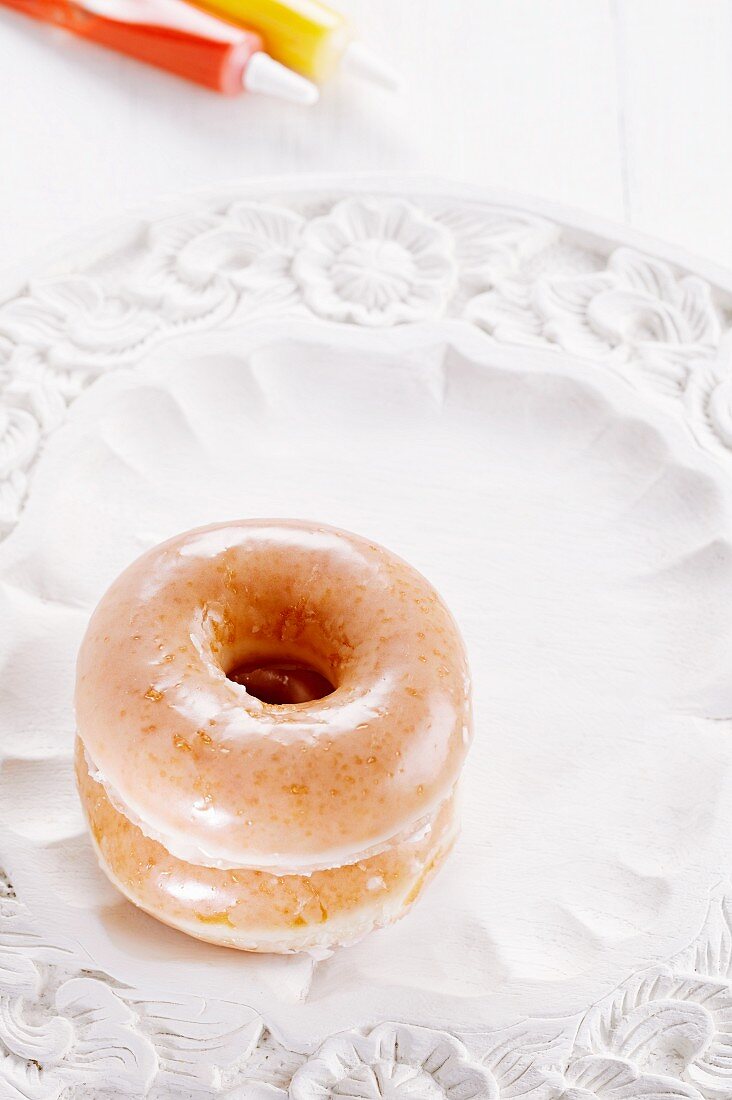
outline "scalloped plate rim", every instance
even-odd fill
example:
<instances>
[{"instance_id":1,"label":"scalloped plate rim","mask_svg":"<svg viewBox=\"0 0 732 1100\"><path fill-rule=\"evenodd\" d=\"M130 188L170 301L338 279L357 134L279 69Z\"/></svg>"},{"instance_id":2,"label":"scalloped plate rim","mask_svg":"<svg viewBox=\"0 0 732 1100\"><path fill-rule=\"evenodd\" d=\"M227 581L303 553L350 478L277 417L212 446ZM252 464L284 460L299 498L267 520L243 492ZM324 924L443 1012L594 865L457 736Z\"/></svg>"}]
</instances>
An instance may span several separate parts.
<instances>
[{"instance_id":1,"label":"scalloped plate rim","mask_svg":"<svg viewBox=\"0 0 732 1100\"><path fill-rule=\"evenodd\" d=\"M0 296L12 296L29 277L56 266L106 237L140 229L140 222L192 211L196 204L220 200L226 202L238 197L263 198L262 191L270 189L295 196L333 194L343 190L343 196L365 194L436 198L492 205L544 217L577 232L594 238L594 242L610 247L627 246L664 260L676 268L700 276L729 297L732 309L732 270L680 245L578 207L544 199L536 195L452 180L448 177L419 174L379 172L365 173L314 173L287 175L275 174L227 182L218 186L201 185L159 198L151 203L135 203L130 209L111 214L57 236L19 261L0 269Z\"/></svg>"}]
</instances>

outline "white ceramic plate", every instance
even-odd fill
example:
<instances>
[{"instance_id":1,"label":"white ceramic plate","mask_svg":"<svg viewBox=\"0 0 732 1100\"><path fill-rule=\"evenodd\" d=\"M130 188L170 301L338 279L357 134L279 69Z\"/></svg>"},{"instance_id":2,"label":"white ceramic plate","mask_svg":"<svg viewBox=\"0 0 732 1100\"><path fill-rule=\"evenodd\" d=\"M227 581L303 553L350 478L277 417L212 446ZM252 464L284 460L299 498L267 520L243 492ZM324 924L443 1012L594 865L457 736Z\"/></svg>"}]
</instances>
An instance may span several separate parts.
<instances>
[{"instance_id":1,"label":"white ceramic plate","mask_svg":"<svg viewBox=\"0 0 732 1100\"><path fill-rule=\"evenodd\" d=\"M202 199L192 209L95 237L0 306L0 342L6 369L3 503L8 536L0 549L3 695L0 704L0 861L11 885L0 909L0 1096L119 1095L325 1098L333 1095L463 1100L493 1096L726 1097L732 1095L729 925L724 880L729 867L732 685L732 496L724 289L625 246L608 256L603 242L529 211L454 195L335 194L341 186ZM463 626L475 678L477 737L466 771L463 836L454 855L419 906L403 922L325 960L247 956L200 944L154 922L121 899L97 870L77 804L71 771L73 666L88 614L111 579L141 550L186 527L235 516L300 516L366 533L408 559L438 586Z\"/></svg>"}]
</instances>

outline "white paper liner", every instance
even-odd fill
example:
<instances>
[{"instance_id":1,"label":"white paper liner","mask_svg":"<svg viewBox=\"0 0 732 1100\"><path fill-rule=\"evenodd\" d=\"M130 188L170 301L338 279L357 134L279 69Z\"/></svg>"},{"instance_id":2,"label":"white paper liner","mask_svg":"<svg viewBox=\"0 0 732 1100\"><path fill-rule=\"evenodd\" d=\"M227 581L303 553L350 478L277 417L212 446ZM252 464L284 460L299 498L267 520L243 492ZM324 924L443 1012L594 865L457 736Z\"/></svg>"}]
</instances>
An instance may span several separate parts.
<instances>
[{"instance_id":1,"label":"white paper liner","mask_svg":"<svg viewBox=\"0 0 732 1100\"><path fill-rule=\"evenodd\" d=\"M454 325L375 336L312 323L223 331L169 343L135 374L118 369L84 394L45 447L22 522L0 551L2 698L0 702L0 809L5 831L3 858L21 894L50 931L72 935L96 966L127 980L221 997L231 990L277 1025L325 1035L368 1018L428 1018L476 1028L497 1015L576 1010L613 986L620 976L682 945L703 918L699 900L727 863L732 810L729 743L732 576L729 503L722 473L701 457L692 440L610 374L551 355L501 351L484 341L456 336ZM407 919L326 960L250 958L195 942L134 911L99 872L74 791L72 694L75 653L89 613L110 581L145 548L181 530L231 516L308 517L370 535L413 563L440 589L466 636L475 684L477 738L465 772L463 834L447 865Z\"/></svg>"}]
</instances>

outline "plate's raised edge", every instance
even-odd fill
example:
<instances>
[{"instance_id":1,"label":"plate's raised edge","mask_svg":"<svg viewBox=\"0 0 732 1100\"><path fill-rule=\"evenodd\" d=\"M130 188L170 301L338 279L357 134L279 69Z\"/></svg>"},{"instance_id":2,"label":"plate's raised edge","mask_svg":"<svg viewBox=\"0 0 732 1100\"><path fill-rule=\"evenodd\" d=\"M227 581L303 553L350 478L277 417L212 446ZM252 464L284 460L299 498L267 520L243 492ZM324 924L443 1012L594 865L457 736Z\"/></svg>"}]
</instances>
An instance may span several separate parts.
<instances>
[{"instance_id":1,"label":"plate's raised edge","mask_svg":"<svg viewBox=\"0 0 732 1100\"><path fill-rule=\"evenodd\" d=\"M286 315L386 330L443 318L482 342L559 350L583 357L588 370L616 372L663 416L690 431L715 468L728 467L732 443L732 391L728 353L731 274L633 232L543 203L436 181L369 177L258 180L165 202L122 221L107 222L53 246L3 278L0 311L0 508L7 532L19 518L38 452L77 394L108 370L136 365L157 345L180 334ZM131 989L94 970L75 944L50 942L10 883L0 878L0 1095L42 1100L92 1089L94 1095L280 1097L316 1100L384 1078L456 1100L504 1096L603 1098L651 1097L730 1100L732 1084L726 1053L732 1041L732 906L725 886L713 893L701 932L690 946L659 965L625 979L613 993L567 1020L526 1020L494 1033L452 1034L411 1023L384 1023L328 1038L315 1052L289 1050L276 1040L247 1005ZM234 241L247 263L232 265L226 242ZM348 286L340 279L341 250L348 250Z\"/></svg>"},{"instance_id":2,"label":"plate's raised edge","mask_svg":"<svg viewBox=\"0 0 732 1100\"><path fill-rule=\"evenodd\" d=\"M96 252L103 241L108 241L111 247L148 222L186 212L199 204L224 204L245 196L265 201L270 194L317 198L324 194L343 197L351 194L406 195L418 198L441 198L528 212L555 222L580 235L589 247L610 250L624 245L663 260L678 269L699 275L732 301L732 268L716 263L675 243L579 208L544 199L533 194L455 181L445 177L414 173L371 172L367 173L307 173L294 176L262 175L218 185L194 187L125 209L118 214L99 219L66 234L61 234L41 247L30 252L19 262L0 266L0 298L16 293L28 279L40 272L49 272L87 251Z\"/></svg>"}]
</instances>

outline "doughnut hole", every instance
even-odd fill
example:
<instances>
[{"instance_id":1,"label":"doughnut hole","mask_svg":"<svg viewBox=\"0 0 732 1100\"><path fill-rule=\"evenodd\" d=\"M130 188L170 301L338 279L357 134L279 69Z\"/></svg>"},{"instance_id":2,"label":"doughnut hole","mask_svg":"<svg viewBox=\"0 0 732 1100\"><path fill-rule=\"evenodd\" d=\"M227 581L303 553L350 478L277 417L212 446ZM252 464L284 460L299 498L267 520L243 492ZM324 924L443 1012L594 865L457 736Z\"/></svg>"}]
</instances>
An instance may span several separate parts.
<instances>
[{"instance_id":1,"label":"doughnut hole","mask_svg":"<svg viewBox=\"0 0 732 1100\"><path fill-rule=\"evenodd\" d=\"M274 705L300 704L323 698L332 693L336 689L331 681L311 666L294 661L260 661L238 666L227 672L227 677L234 682L243 685L250 694L267 704Z\"/></svg>"},{"instance_id":2,"label":"doughnut hole","mask_svg":"<svg viewBox=\"0 0 732 1100\"><path fill-rule=\"evenodd\" d=\"M346 667L351 665L355 650L373 628L363 611L353 616L348 633L344 628L342 607L331 586L316 577L321 570L320 554L304 555L306 560L293 568L290 558L274 547L263 562L248 555L244 562L231 548L222 554L192 633L197 635L208 660L231 681L245 687L248 693L268 705L298 705L330 697L342 684Z\"/></svg>"}]
</instances>

